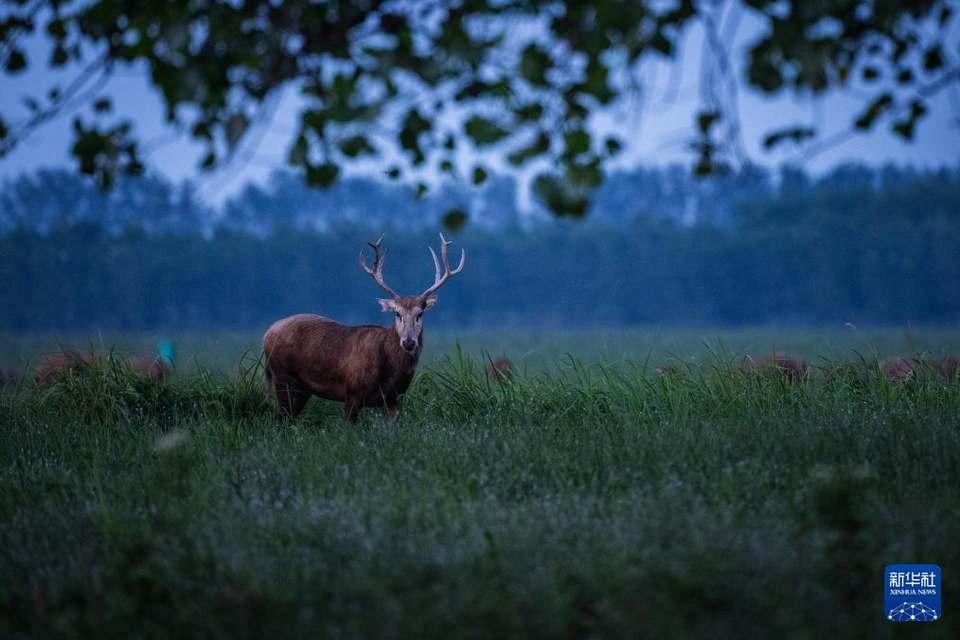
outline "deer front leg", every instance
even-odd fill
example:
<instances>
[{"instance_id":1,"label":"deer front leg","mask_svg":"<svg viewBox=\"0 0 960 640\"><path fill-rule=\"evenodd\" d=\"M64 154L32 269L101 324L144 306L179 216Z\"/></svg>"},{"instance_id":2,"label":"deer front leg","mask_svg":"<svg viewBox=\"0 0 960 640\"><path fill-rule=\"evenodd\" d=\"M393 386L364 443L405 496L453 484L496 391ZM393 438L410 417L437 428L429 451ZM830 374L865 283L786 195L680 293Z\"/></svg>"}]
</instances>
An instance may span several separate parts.
<instances>
[{"instance_id":1,"label":"deer front leg","mask_svg":"<svg viewBox=\"0 0 960 640\"><path fill-rule=\"evenodd\" d=\"M398 420L401 408L401 404L398 399L394 404L388 405L386 409L389 420L392 424L396 424Z\"/></svg>"},{"instance_id":2,"label":"deer front leg","mask_svg":"<svg viewBox=\"0 0 960 640\"><path fill-rule=\"evenodd\" d=\"M359 401L352 398L347 398L344 402L344 406L343 411L345 420L351 423L356 423L358 418L359 413L362 406Z\"/></svg>"}]
</instances>

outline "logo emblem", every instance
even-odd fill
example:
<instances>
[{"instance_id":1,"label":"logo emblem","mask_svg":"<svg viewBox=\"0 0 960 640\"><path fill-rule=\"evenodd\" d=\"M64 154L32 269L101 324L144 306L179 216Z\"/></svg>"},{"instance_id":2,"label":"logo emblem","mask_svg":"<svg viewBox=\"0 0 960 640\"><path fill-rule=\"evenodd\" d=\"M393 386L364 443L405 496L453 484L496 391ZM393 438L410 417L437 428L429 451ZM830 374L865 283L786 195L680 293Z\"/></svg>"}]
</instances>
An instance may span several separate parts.
<instances>
[{"instance_id":1,"label":"logo emblem","mask_svg":"<svg viewBox=\"0 0 960 640\"><path fill-rule=\"evenodd\" d=\"M930 564L894 564L886 567L884 579L884 615L888 620L914 622L938 620L941 616L941 573L938 566Z\"/></svg>"}]
</instances>

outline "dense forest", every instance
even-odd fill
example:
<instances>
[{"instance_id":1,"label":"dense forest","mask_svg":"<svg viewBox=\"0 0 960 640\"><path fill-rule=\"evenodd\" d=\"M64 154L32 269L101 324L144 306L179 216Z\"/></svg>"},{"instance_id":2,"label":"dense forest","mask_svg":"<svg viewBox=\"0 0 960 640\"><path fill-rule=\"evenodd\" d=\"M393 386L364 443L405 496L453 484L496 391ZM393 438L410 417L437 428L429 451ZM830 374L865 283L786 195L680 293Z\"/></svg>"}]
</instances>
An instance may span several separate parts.
<instances>
[{"instance_id":1,"label":"dense forest","mask_svg":"<svg viewBox=\"0 0 960 640\"><path fill-rule=\"evenodd\" d=\"M960 169L918 171L907 168L844 166L816 179L797 171L774 176L755 173L697 182L680 168L638 169L611 175L584 222L557 221L531 207L519 208L514 180L493 175L482 188L440 191L416 198L409 187L369 178L350 178L328 191L309 190L290 174L276 173L265 186L250 186L218 208L204 205L193 190L150 179L121 181L109 194L66 172L41 172L4 184L0 201L0 330L111 330L262 329L281 316L296 312L315 312L349 322L378 322L377 288L356 264L359 247L386 229L391 253L385 272L388 283L401 292L421 292L432 280L433 268L426 246L436 244L441 214L453 204L470 213L469 222L450 238L467 249L467 269L444 288L431 318L431 326L569 326L659 324L957 323L960 319Z\"/></svg>"}]
</instances>

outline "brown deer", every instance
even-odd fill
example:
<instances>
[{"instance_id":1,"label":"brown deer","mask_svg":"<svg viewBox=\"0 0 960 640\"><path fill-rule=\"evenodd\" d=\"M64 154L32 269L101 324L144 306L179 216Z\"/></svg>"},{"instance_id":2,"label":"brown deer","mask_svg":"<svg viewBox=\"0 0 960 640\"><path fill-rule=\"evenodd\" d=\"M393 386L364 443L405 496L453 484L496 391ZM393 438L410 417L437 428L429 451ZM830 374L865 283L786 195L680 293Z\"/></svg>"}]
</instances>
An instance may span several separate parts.
<instances>
[{"instance_id":1,"label":"brown deer","mask_svg":"<svg viewBox=\"0 0 960 640\"><path fill-rule=\"evenodd\" d=\"M504 357L491 362L486 367L486 371L488 379L502 384L512 379L514 375L514 366L511 360Z\"/></svg>"},{"instance_id":2,"label":"brown deer","mask_svg":"<svg viewBox=\"0 0 960 640\"><path fill-rule=\"evenodd\" d=\"M2 392L8 387L19 381L21 377L21 373L19 370L12 368L0 368L0 392Z\"/></svg>"},{"instance_id":3,"label":"brown deer","mask_svg":"<svg viewBox=\"0 0 960 640\"><path fill-rule=\"evenodd\" d=\"M896 356L887 358L880 360L877 364L880 374L884 376L895 386L900 386L914 381L922 376L924 369L924 365L923 358L918 355L911 355L909 356Z\"/></svg>"},{"instance_id":4,"label":"brown deer","mask_svg":"<svg viewBox=\"0 0 960 640\"><path fill-rule=\"evenodd\" d=\"M754 358L747 356L742 363L742 369L749 373L760 373L769 372L782 376L792 382L797 382L802 380L808 375L809 365L804 359L783 353L773 353Z\"/></svg>"},{"instance_id":5,"label":"brown deer","mask_svg":"<svg viewBox=\"0 0 960 640\"><path fill-rule=\"evenodd\" d=\"M130 357L127 362L131 370L142 376L151 378L158 382L164 382L168 377L172 375L172 367L167 359L163 357L145 355L141 354Z\"/></svg>"},{"instance_id":6,"label":"brown deer","mask_svg":"<svg viewBox=\"0 0 960 640\"><path fill-rule=\"evenodd\" d=\"M960 357L954 356L945 356L940 358L937 364L938 373L949 380L955 379L960 373Z\"/></svg>"},{"instance_id":7,"label":"brown deer","mask_svg":"<svg viewBox=\"0 0 960 640\"><path fill-rule=\"evenodd\" d=\"M62 349L61 351L49 353L42 356L34 371L34 381L40 384L50 383L58 376L67 374L71 371L81 370L99 359L98 355L92 352L88 353L83 353L70 349Z\"/></svg>"},{"instance_id":8,"label":"brown deer","mask_svg":"<svg viewBox=\"0 0 960 640\"><path fill-rule=\"evenodd\" d=\"M49 353L42 356L34 371L34 381L40 384L46 384L52 382L57 376L64 375L72 371L84 371L95 365L101 364L104 359L98 351L92 350L85 352L81 352L71 349L62 349L61 351ZM168 360L164 358L145 355L135 355L123 361L134 373L151 378L159 382L165 381L172 373L172 368Z\"/></svg>"},{"instance_id":9,"label":"brown deer","mask_svg":"<svg viewBox=\"0 0 960 640\"><path fill-rule=\"evenodd\" d=\"M451 269L447 257L448 243L441 234L441 261L430 247L435 269L435 283L417 296L400 296L385 284L382 271L387 252L379 253L383 236L375 243L368 243L374 252L373 267L367 267L362 247L360 253L360 265L390 297L379 301L382 311L394 313L394 326L347 326L317 315L299 314L277 321L269 328L264 337L265 374L268 385L276 395L281 411L293 418L300 414L311 396L343 402L344 419L355 422L361 409L368 406L385 407L391 419L395 419L400 409L400 399L411 383L423 345L422 314L436 303L437 297L433 293L464 268L465 251L461 250L461 258L457 269Z\"/></svg>"}]
</instances>

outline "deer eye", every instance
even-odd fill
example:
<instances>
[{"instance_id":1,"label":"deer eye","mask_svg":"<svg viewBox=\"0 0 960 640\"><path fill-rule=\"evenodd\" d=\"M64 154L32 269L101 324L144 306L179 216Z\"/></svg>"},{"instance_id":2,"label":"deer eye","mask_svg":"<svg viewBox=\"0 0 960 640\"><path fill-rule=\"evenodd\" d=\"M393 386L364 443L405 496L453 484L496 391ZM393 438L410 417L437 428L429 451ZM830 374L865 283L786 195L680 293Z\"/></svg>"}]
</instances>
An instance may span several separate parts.
<instances>
[{"instance_id":1,"label":"deer eye","mask_svg":"<svg viewBox=\"0 0 960 640\"><path fill-rule=\"evenodd\" d=\"M418 320L422 318L423 314L424 313L420 312L416 315L416 317Z\"/></svg>"},{"instance_id":2,"label":"deer eye","mask_svg":"<svg viewBox=\"0 0 960 640\"><path fill-rule=\"evenodd\" d=\"M401 314L399 312L395 312L395 316L397 319L401 319Z\"/></svg>"}]
</instances>

